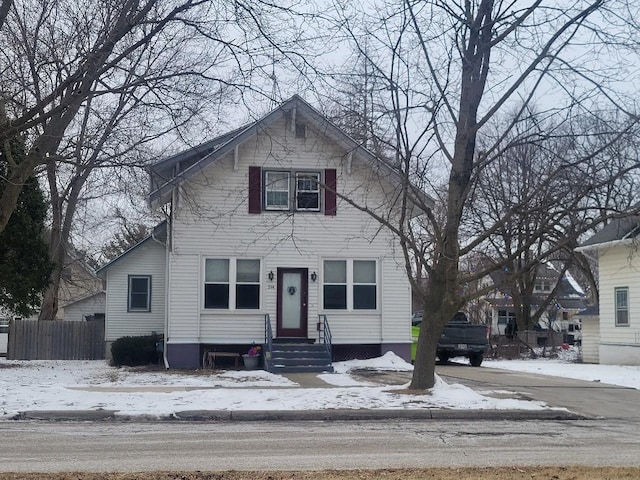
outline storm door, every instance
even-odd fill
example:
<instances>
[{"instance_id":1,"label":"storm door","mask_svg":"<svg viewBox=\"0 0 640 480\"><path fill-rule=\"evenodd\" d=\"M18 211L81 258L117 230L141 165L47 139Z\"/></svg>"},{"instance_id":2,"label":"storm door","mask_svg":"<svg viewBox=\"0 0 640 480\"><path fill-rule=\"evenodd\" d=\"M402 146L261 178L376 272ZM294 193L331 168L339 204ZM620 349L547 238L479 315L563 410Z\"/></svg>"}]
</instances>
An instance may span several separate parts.
<instances>
[{"instance_id":1,"label":"storm door","mask_svg":"<svg viewBox=\"0 0 640 480\"><path fill-rule=\"evenodd\" d=\"M277 306L277 337L302 338L307 338L307 315L308 311L307 307L308 295L308 270L299 268L277 268L277 293L278 297Z\"/></svg>"}]
</instances>

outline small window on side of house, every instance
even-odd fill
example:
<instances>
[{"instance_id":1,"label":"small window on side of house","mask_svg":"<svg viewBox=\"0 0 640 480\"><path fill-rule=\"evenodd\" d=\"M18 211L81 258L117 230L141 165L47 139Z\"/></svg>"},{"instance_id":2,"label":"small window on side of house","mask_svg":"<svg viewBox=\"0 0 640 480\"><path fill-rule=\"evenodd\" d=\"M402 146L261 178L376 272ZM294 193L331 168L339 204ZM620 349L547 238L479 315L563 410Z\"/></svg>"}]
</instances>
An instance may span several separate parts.
<instances>
[{"instance_id":1,"label":"small window on side of house","mask_svg":"<svg viewBox=\"0 0 640 480\"><path fill-rule=\"evenodd\" d=\"M128 278L128 311L133 312L151 312L151 307L150 299L151 295L151 276L147 275L130 275Z\"/></svg>"},{"instance_id":2,"label":"small window on side of house","mask_svg":"<svg viewBox=\"0 0 640 480\"><path fill-rule=\"evenodd\" d=\"M298 138L306 138L306 124L302 123L296 122L295 127L295 137Z\"/></svg>"},{"instance_id":3,"label":"small window on side of house","mask_svg":"<svg viewBox=\"0 0 640 480\"><path fill-rule=\"evenodd\" d=\"M618 287L614 289L615 305L615 326L629 326L629 308L628 287Z\"/></svg>"}]
</instances>

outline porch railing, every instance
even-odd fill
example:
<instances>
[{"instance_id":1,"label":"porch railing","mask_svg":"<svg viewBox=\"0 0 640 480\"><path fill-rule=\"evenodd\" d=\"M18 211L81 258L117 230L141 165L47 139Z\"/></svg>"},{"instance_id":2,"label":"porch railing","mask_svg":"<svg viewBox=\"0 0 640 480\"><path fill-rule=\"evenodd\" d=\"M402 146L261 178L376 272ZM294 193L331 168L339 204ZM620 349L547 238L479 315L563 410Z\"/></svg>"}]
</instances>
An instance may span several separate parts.
<instances>
[{"instance_id":1,"label":"porch railing","mask_svg":"<svg viewBox=\"0 0 640 480\"><path fill-rule=\"evenodd\" d=\"M327 318L327 316L321 313L319 316L318 328L319 334L319 341L324 344L329 359L332 359L332 337L331 332Z\"/></svg>"},{"instance_id":2,"label":"porch railing","mask_svg":"<svg viewBox=\"0 0 640 480\"><path fill-rule=\"evenodd\" d=\"M263 356L264 358L265 370L270 372L272 367L272 352L273 338L272 327L269 314L267 313L265 316L265 340Z\"/></svg>"}]
</instances>

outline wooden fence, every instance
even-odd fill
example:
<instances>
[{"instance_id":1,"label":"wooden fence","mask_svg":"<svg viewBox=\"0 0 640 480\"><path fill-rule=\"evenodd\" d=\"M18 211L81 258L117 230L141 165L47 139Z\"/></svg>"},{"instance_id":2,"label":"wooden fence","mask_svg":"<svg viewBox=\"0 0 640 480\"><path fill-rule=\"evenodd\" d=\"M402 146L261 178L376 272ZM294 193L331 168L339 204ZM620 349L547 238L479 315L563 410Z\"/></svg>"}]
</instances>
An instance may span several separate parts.
<instances>
[{"instance_id":1,"label":"wooden fence","mask_svg":"<svg viewBox=\"0 0 640 480\"><path fill-rule=\"evenodd\" d=\"M105 345L104 341L105 329L104 320L82 321L49 321L27 320L15 320L10 322L9 330L7 359L14 360L92 360L105 358Z\"/></svg>"}]
</instances>

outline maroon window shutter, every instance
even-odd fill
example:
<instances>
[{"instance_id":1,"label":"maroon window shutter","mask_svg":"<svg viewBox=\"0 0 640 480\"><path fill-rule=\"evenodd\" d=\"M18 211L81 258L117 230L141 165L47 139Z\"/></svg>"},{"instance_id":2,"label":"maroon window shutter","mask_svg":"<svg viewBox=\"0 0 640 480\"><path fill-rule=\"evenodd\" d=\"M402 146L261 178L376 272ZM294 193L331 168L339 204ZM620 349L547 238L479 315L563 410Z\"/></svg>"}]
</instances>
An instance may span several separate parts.
<instances>
[{"instance_id":1,"label":"maroon window shutter","mask_svg":"<svg viewBox=\"0 0 640 480\"><path fill-rule=\"evenodd\" d=\"M261 212L261 190L262 180L261 169L260 167L250 166L249 169L248 202L249 203L248 212L254 214Z\"/></svg>"},{"instance_id":2,"label":"maroon window shutter","mask_svg":"<svg viewBox=\"0 0 640 480\"><path fill-rule=\"evenodd\" d=\"M325 177L325 215L336 215L337 211L336 192L337 184L336 173L336 169L325 169L324 175Z\"/></svg>"}]
</instances>

